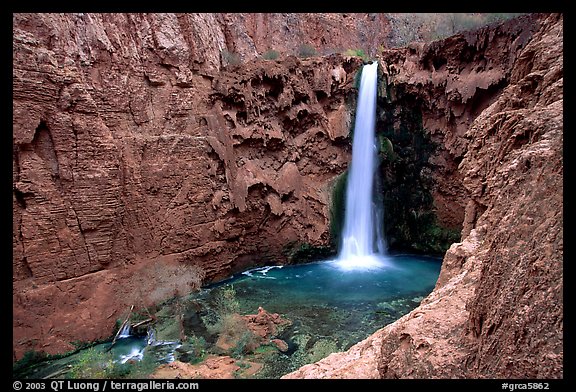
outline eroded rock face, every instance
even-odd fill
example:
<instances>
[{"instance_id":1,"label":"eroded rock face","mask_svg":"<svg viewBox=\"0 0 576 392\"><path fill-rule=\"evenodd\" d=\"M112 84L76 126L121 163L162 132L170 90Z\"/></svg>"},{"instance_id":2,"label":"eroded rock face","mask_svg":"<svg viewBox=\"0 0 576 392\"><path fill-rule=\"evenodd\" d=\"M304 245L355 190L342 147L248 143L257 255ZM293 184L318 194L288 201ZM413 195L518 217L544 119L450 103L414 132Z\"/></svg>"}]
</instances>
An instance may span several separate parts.
<instances>
[{"instance_id":1,"label":"eroded rock face","mask_svg":"<svg viewBox=\"0 0 576 392\"><path fill-rule=\"evenodd\" d=\"M144 306L258 263L286 262L283 247L288 243L328 244L329 182L346 168L349 156L347 139L351 108L346 107L346 97L353 92L353 76L362 60L337 56L303 61L291 56L279 62L255 61L233 69L220 69L220 53L226 39L214 14L14 14L13 19L14 34L13 89L13 261L14 359L31 349L55 353L71 349L70 341L88 341L109 336L116 319L131 305Z\"/></svg>"},{"instance_id":2,"label":"eroded rock face","mask_svg":"<svg viewBox=\"0 0 576 392\"><path fill-rule=\"evenodd\" d=\"M407 49L418 61L406 61L405 52L389 52L388 62L397 57L405 68L397 68L396 80L419 94L433 94L436 79L440 88L448 93L436 101L438 106L423 110L428 129L443 139L443 149L457 158L453 174L461 179L465 198L459 205L465 207L463 239L447 250L439 279L434 291L415 310L343 353L336 353L283 377L292 378L563 378L563 229L563 48L563 16L554 14L520 18L496 29L481 30L474 36L457 36L421 49ZM473 51L463 49L470 43L494 54L477 64ZM451 60L470 53L468 65L450 70ZM443 132L430 117L435 110L447 116L438 118L437 124L451 124ZM461 49L451 52L451 42ZM462 102L478 101L470 107ZM388 69L399 66L392 60ZM534 28L521 28L526 22Z\"/></svg>"},{"instance_id":3,"label":"eroded rock face","mask_svg":"<svg viewBox=\"0 0 576 392\"><path fill-rule=\"evenodd\" d=\"M387 14L378 13L231 13L219 14L219 18L225 35L230 38L228 42L228 50L238 53L243 58L250 58L254 56L265 54L268 50L274 50L283 55L298 55L305 46L314 49L319 54L324 55L343 52L347 50L362 50L368 55L373 56L377 53L368 53L369 49L375 50L381 45L387 46L390 32L389 20Z\"/></svg>"}]
</instances>

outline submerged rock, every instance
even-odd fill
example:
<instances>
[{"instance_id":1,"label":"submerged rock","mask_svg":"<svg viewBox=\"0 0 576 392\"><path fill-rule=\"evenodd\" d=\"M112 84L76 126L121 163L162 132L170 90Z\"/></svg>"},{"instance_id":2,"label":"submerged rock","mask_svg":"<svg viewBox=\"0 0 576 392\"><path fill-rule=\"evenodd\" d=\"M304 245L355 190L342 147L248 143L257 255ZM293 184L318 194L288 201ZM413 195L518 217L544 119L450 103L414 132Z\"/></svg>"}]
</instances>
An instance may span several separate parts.
<instances>
[{"instance_id":1,"label":"submerged rock","mask_svg":"<svg viewBox=\"0 0 576 392\"><path fill-rule=\"evenodd\" d=\"M287 352L289 348L288 343L281 339L272 339L271 342L276 348L282 352Z\"/></svg>"}]
</instances>

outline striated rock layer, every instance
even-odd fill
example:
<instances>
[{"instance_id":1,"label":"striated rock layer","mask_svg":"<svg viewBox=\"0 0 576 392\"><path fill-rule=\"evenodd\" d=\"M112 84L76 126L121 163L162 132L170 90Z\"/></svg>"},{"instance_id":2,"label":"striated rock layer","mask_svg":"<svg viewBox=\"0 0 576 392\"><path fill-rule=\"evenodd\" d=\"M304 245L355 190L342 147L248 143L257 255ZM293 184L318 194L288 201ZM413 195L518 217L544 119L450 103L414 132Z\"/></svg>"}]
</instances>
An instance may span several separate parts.
<instances>
[{"instance_id":1,"label":"striated rock layer","mask_svg":"<svg viewBox=\"0 0 576 392\"><path fill-rule=\"evenodd\" d=\"M448 167L465 191L464 225L461 242L453 244L445 255L440 277L434 290L416 309L343 353L335 353L316 363L305 366L283 378L563 378L563 76L563 15L552 14L518 18L499 27L456 36L427 45L385 52L382 61L392 85L402 86L407 96L422 97L424 127L441 142L445 153L440 167Z\"/></svg>"},{"instance_id":2,"label":"striated rock layer","mask_svg":"<svg viewBox=\"0 0 576 392\"><path fill-rule=\"evenodd\" d=\"M329 183L346 168L349 156L348 137L351 110L345 100L354 94L354 74L361 64L361 59L334 56L302 60L289 56L279 62L258 60L232 69L220 68L220 52L228 42L214 14L13 14L13 353L16 360L29 350L57 353L72 349L71 341L89 341L110 336L115 322L132 305L145 306L258 263L286 262L286 244L328 245Z\"/></svg>"}]
</instances>

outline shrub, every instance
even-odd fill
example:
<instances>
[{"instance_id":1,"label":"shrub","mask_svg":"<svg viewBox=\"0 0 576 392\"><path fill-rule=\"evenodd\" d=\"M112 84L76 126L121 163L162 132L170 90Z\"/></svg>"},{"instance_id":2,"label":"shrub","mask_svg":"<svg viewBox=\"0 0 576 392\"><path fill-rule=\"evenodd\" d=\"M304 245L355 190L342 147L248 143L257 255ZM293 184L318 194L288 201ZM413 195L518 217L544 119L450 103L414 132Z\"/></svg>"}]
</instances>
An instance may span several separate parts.
<instances>
[{"instance_id":1,"label":"shrub","mask_svg":"<svg viewBox=\"0 0 576 392\"><path fill-rule=\"evenodd\" d=\"M279 52L275 51L277 50L270 50L266 51L262 56L264 59L269 60L276 60L279 56Z\"/></svg>"},{"instance_id":2,"label":"shrub","mask_svg":"<svg viewBox=\"0 0 576 392\"><path fill-rule=\"evenodd\" d=\"M255 349L260 346L260 340L251 330L247 329L242 332L235 346L232 351L232 356L236 358L240 358L247 354L254 352Z\"/></svg>"},{"instance_id":3,"label":"shrub","mask_svg":"<svg viewBox=\"0 0 576 392\"><path fill-rule=\"evenodd\" d=\"M208 325L208 328L218 334L218 339L215 345L216 351L224 352L238 358L246 354L253 352L260 344L260 340L249 328L245 320L239 314L235 313L226 315L219 319L217 323L213 325Z\"/></svg>"},{"instance_id":4,"label":"shrub","mask_svg":"<svg viewBox=\"0 0 576 392\"><path fill-rule=\"evenodd\" d=\"M220 318L230 315L234 313L238 313L240 308L240 304L236 298L236 293L233 285L223 287L223 288L216 293L215 302L216 311Z\"/></svg>"},{"instance_id":5,"label":"shrub","mask_svg":"<svg viewBox=\"0 0 576 392\"><path fill-rule=\"evenodd\" d=\"M349 49L344 52L343 51L343 55L348 56L360 57L361 58L365 61L367 61L370 59L369 58L367 54L366 55L363 49Z\"/></svg>"},{"instance_id":6,"label":"shrub","mask_svg":"<svg viewBox=\"0 0 576 392\"><path fill-rule=\"evenodd\" d=\"M498 22L522 15L522 13L393 13L388 15L392 33L390 43L392 47L405 46L414 41L428 41L445 38L463 31L478 28L494 22Z\"/></svg>"},{"instance_id":7,"label":"shrub","mask_svg":"<svg viewBox=\"0 0 576 392\"><path fill-rule=\"evenodd\" d=\"M306 58L311 57L317 55L317 53L316 49L312 46L308 44L303 44L299 46L298 51L298 56L302 58Z\"/></svg>"},{"instance_id":8,"label":"shrub","mask_svg":"<svg viewBox=\"0 0 576 392\"><path fill-rule=\"evenodd\" d=\"M181 348L177 352L177 359L182 362L185 362L193 364L201 362L204 358L208 348L208 344L203 337L190 336L183 344Z\"/></svg>"},{"instance_id":9,"label":"shrub","mask_svg":"<svg viewBox=\"0 0 576 392\"><path fill-rule=\"evenodd\" d=\"M222 62L224 66L233 66L240 65L242 61L240 56L238 53L227 51L229 50L222 50L221 52L221 56Z\"/></svg>"},{"instance_id":10,"label":"shrub","mask_svg":"<svg viewBox=\"0 0 576 392\"><path fill-rule=\"evenodd\" d=\"M99 351L93 348L89 348L79 353L77 361L72 366L67 376L71 378L92 379L97 379L110 378L119 374L118 369L115 369L116 364L113 359L112 354L108 352Z\"/></svg>"}]
</instances>

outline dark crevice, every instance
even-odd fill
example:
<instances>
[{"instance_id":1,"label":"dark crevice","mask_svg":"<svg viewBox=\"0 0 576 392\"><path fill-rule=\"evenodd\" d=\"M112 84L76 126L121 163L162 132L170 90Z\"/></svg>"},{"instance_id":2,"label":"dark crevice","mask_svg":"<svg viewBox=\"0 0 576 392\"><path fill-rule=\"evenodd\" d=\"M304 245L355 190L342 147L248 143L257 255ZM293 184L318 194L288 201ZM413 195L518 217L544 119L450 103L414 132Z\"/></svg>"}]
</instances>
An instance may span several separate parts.
<instances>
[{"instance_id":1,"label":"dark crevice","mask_svg":"<svg viewBox=\"0 0 576 392\"><path fill-rule=\"evenodd\" d=\"M29 265L26 257L24 256L21 261L22 261L21 266L22 264L22 268L27 277L28 278L29 278L33 277L33 273Z\"/></svg>"},{"instance_id":2,"label":"dark crevice","mask_svg":"<svg viewBox=\"0 0 576 392\"><path fill-rule=\"evenodd\" d=\"M77 225L84 244L85 251L88 258L89 263L90 267L92 265L92 261L88 247L88 245L85 234L88 233L86 232L88 231L83 229L79 218L75 210L71 207L72 211L73 212L76 219Z\"/></svg>"},{"instance_id":3,"label":"dark crevice","mask_svg":"<svg viewBox=\"0 0 576 392\"><path fill-rule=\"evenodd\" d=\"M407 252L442 255L451 244L460 240L461 227L444 227L438 220L432 192L434 185L433 178L422 174L434 172L435 168L430 162L430 157L440 153L439 145L433 141L430 134L423 128L422 113L424 103L417 97L399 90L397 94L397 99L393 104L380 99L378 103L377 136L381 162L379 171L382 182L382 197L384 208L385 235L390 251Z\"/></svg>"},{"instance_id":4,"label":"dark crevice","mask_svg":"<svg viewBox=\"0 0 576 392\"><path fill-rule=\"evenodd\" d=\"M23 192L18 189L14 189L13 191L18 205L20 208L25 209L27 208L27 205L25 195Z\"/></svg>"}]
</instances>

